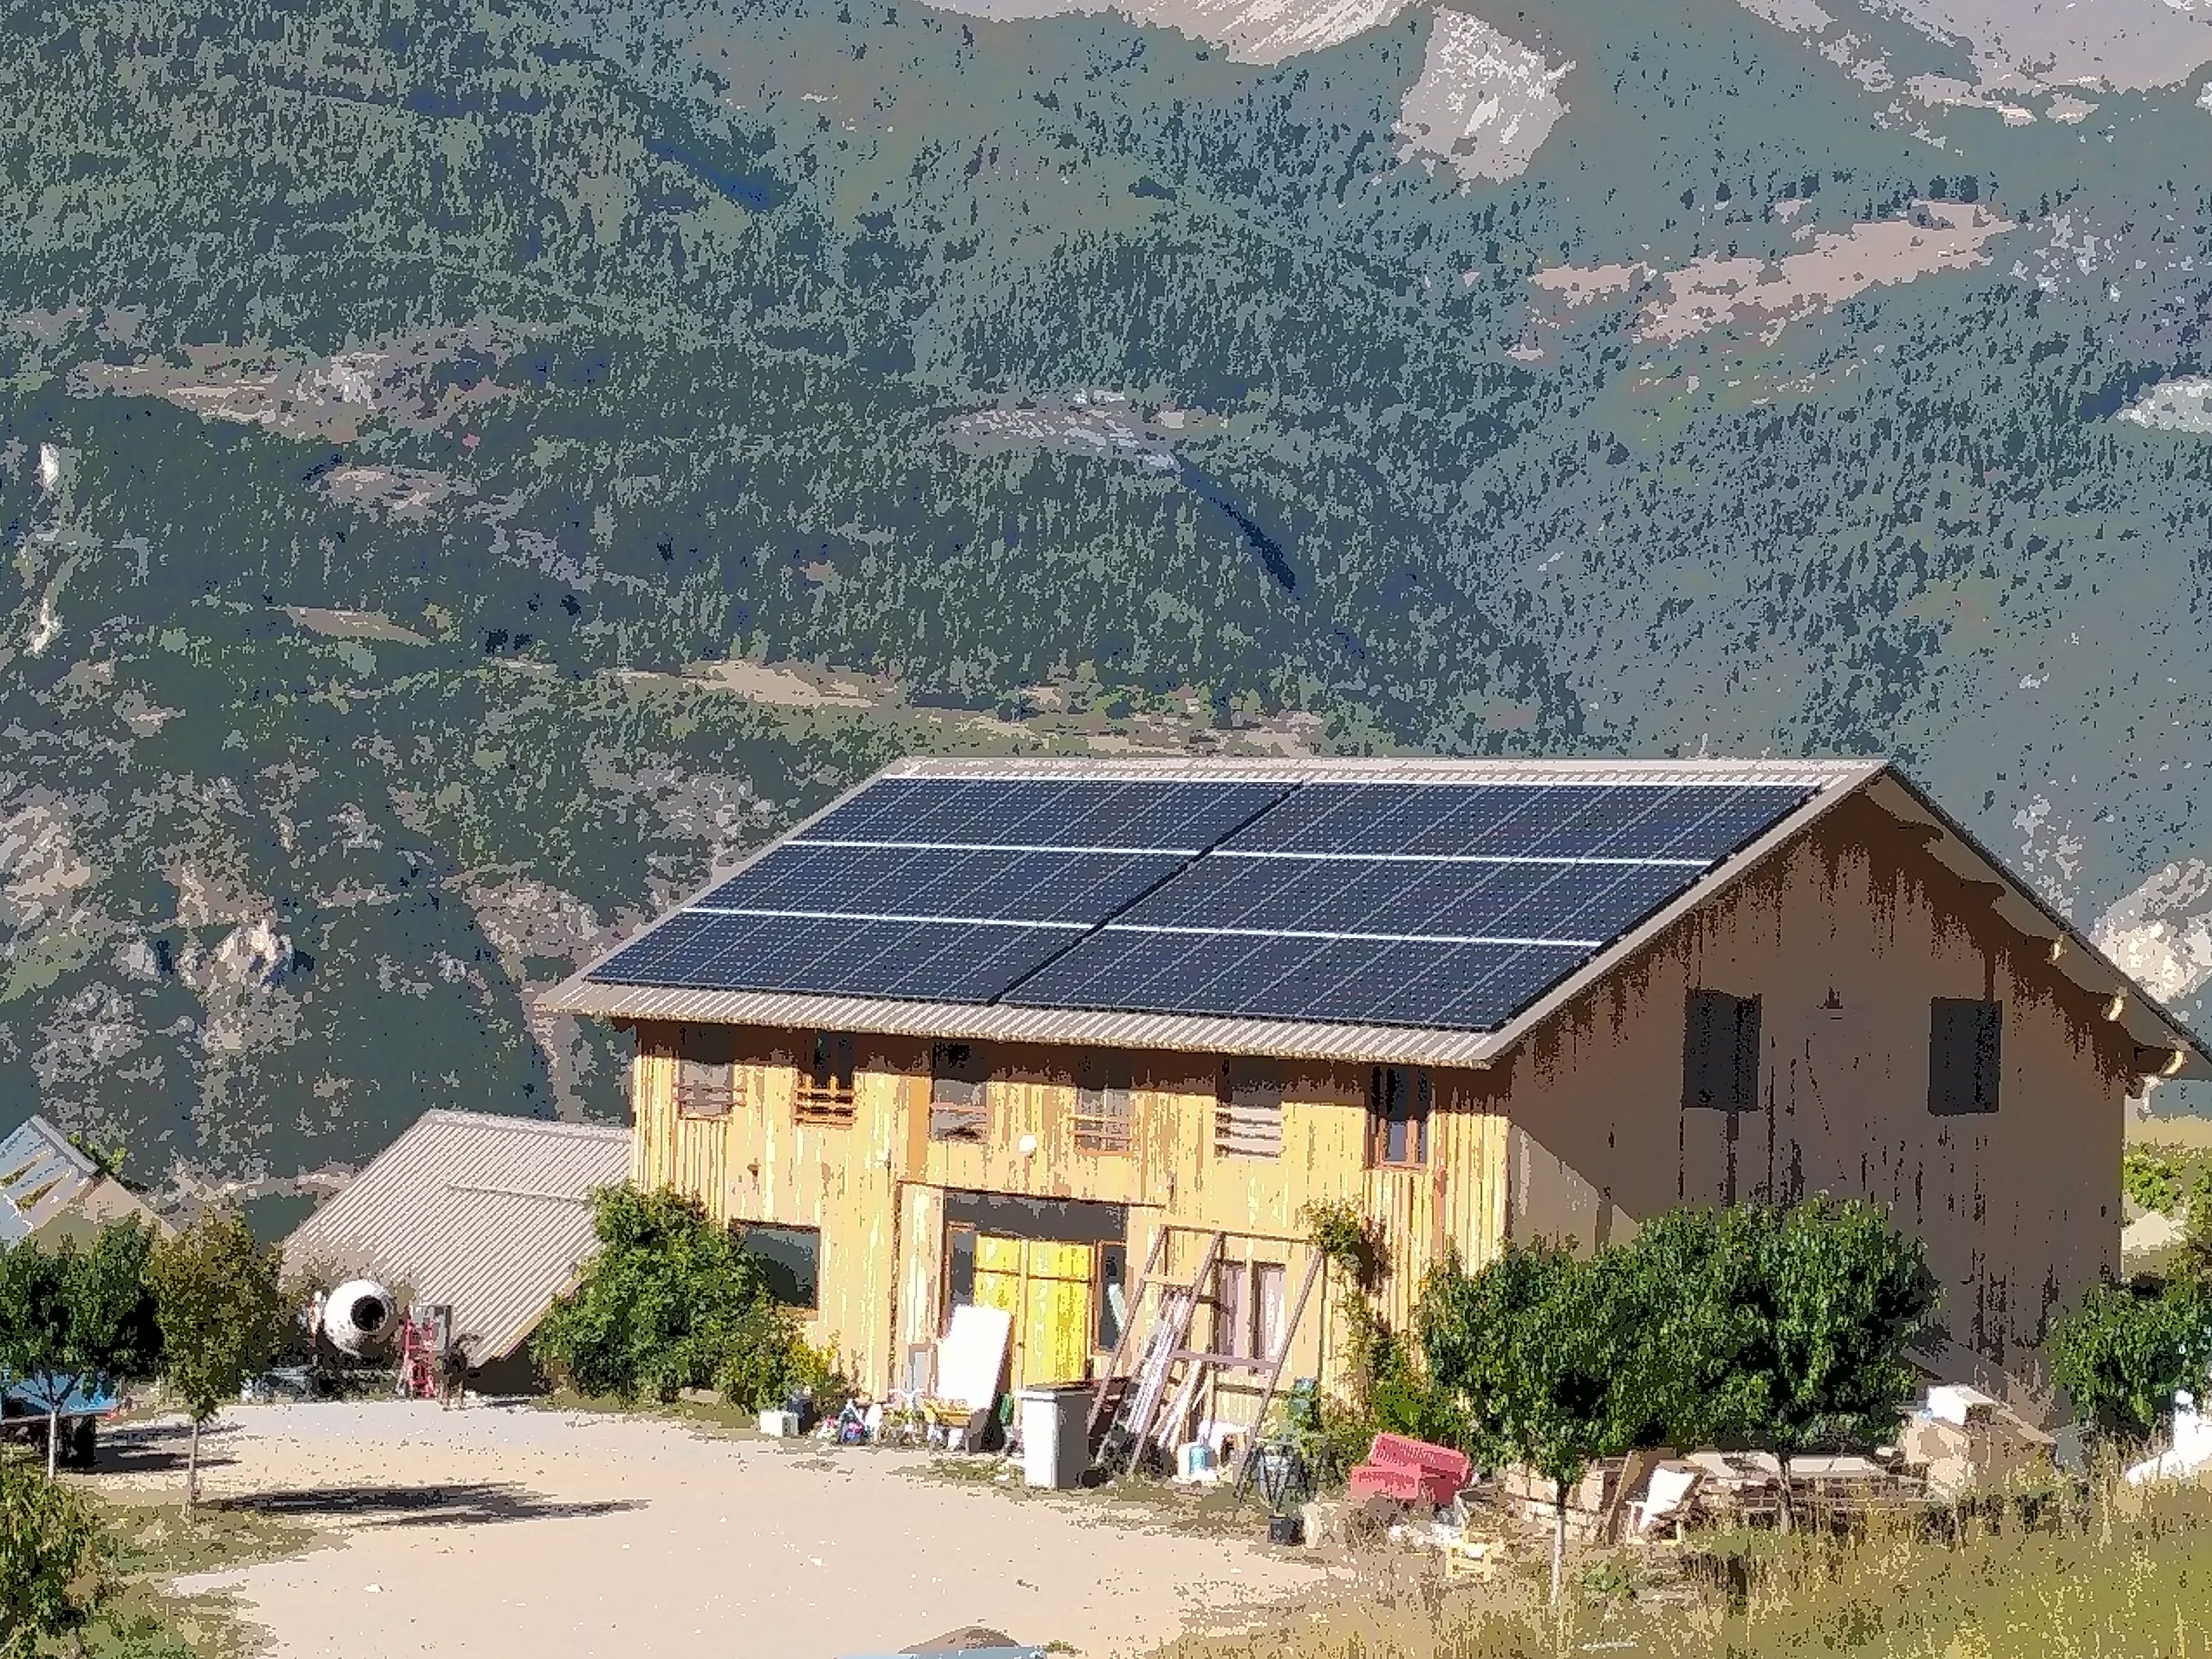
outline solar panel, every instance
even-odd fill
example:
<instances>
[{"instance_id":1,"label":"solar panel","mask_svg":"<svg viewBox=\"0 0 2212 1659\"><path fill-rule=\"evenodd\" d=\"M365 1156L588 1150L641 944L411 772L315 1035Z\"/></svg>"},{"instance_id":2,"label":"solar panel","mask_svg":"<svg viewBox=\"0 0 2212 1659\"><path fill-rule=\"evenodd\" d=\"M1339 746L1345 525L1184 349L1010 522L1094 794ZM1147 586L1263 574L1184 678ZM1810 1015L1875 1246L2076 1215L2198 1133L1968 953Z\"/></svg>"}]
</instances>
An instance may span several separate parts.
<instances>
[{"instance_id":1,"label":"solar panel","mask_svg":"<svg viewBox=\"0 0 2212 1659\"><path fill-rule=\"evenodd\" d=\"M1484 864L1214 855L1200 861L1115 920L1138 925L1194 929L1234 927L1274 932L1323 931L1452 937L1527 936L1601 943L1616 936L1680 890L1698 872L1669 865Z\"/></svg>"},{"instance_id":2,"label":"solar panel","mask_svg":"<svg viewBox=\"0 0 2212 1659\"><path fill-rule=\"evenodd\" d=\"M1326 783L1308 784L1226 846L1237 850L1443 857L1571 857L1644 860L1674 857L1705 864L1729 852L1801 803L1808 792L1803 786L1725 784L1590 784L1529 781L1446 785Z\"/></svg>"},{"instance_id":3,"label":"solar panel","mask_svg":"<svg viewBox=\"0 0 2212 1659\"><path fill-rule=\"evenodd\" d=\"M1288 786L1261 783L1036 779L894 778L878 781L806 829L806 842L867 841L959 847L1103 848L1195 852L1215 843L1281 799Z\"/></svg>"},{"instance_id":4,"label":"solar panel","mask_svg":"<svg viewBox=\"0 0 2212 1659\"><path fill-rule=\"evenodd\" d=\"M1101 921L1182 866L1180 856L1125 853L1072 853L884 846L822 845L803 840L781 845L696 902L699 908L787 910L809 913L913 915L1021 921Z\"/></svg>"},{"instance_id":5,"label":"solar panel","mask_svg":"<svg viewBox=\"0 0 2212 1659\"><path fill-rule=\"evenodd\" d=\"M691 912L679 913L611 959L597 976L618 983L698 989L750 988L824 994L884 996L929 1000L989 1001L1080 933L1061 928L939 921L907 921Z\"/></svg>"},{"instance_id":6,"label":"solar panel","mask_svg":"<svg viewBox=\"0 0 2212 1659\"><path fill-rule=\"evenodd\" d=\"M1580 964L1590 952L1565 947L1528 945L1438 945L1426 942L1146 933L1111 929L1093 933L1024 980L1012 1000L1024 1006L1491 1029Z\"/></svg>"},{"instance_id":7,"label":"solar panel","mask_svg":"<svg viewBox=\"0 0 2212 1659\"><path fill-rule=\"evenodd\" d=\"M1306 783L964 775L889 778L871 785L595 969L593 978L617 983L1492 1030L1659 910L1809 798L1810 786L1764 783L1550 780Z\"/></svg>"}]
</instances>

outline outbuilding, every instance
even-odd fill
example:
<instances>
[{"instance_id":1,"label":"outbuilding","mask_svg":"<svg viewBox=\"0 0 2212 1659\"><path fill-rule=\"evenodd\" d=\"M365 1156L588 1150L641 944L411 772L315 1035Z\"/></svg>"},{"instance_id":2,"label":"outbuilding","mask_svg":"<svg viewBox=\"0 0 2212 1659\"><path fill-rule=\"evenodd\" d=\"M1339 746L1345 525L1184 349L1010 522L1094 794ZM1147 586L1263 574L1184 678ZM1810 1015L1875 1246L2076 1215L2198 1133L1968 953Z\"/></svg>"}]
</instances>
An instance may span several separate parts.
<instances>
[{"instance_id":1,"label":"outbuilding","mask_svg":"<svg viewBox=\"0 0 2212 1659\"><path fill-rule=\"evenodd\" d=\"M592 1227L592 1194L625 1180L631 1136L620 1127L561 1122L499 1115L430 1109L289 1237L283 1247L286 1273L331 1285L359 1277L380 1282L409 1304L450 1309L449 1332L479 1388L495 1393L528 1387L535 1381L524 1348L527 1339L557 1297L571 1287L598 1247Z\"/></svg>"}]
</instances>

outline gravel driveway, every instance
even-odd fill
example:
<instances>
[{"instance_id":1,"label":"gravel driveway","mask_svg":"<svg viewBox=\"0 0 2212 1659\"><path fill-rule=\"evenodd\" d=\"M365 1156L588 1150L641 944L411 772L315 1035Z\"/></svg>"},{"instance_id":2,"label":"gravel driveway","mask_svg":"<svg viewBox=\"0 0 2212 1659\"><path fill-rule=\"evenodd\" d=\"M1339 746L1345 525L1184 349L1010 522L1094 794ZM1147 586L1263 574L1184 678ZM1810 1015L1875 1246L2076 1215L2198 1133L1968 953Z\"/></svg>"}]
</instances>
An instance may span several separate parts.
<instances>
[{"instance_id":1,"label":"gravel driveway","mask_svg":"<svg viewBox=\"0 0 2212 1659\"><path fill-rule=\"evenodd\" d=\"M811 1659L890 1651L965 1624L993 1626L1026 1643L1061 1642L1095 1659L1141 1653L1188 1628L1243 1621L1322 1589L1322 1568L1268 1552L1262 1543L1136 1524L1130 1506L1092 1495L1021 1493L929 1477L923 1454L708 1436L666 1419L551 1412L521 1404L473 1404L460 1411L398 1401L239 1407L225 1413L204 1439L205 1491L331 1529L332 1547L183 1582L181 1589L228 1591L283 1655L353 1659L742 1656L750 1659ZM160 1423L117 1431L110 1480L175 1487L165 1453L181 1429Z\"/></svg>"}]
</instances>

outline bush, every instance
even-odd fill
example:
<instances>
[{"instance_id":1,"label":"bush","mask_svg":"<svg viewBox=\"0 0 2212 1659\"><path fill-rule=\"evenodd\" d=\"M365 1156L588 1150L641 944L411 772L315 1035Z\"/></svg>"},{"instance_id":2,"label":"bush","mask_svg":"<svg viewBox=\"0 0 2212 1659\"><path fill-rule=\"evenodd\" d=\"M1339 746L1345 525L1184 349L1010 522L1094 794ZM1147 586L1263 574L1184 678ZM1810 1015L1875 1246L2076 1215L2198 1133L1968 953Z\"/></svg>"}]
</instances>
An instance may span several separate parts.
<instances>
[{"instance_id":1,"label":"bush","mask_svg":"<svg viewBox=\"0 0 2212 1659\"><path fill-rule=\"evenodd\" d=\"M2212 1292L2200 1280L2183 1279L2165 1285L2149 1282L2125 1287L2100 1286L2088 1292L2080 1307L2054 1325L2048 1345L2052 1373L2069 1397L2076 1413L2127 1443L2141 1443L2158 1433L2171 1416L2173 1393L2185 1389L2203 1392L2212 1358Z\"/></svg>"},{"instance_id":2,"label":"bush","mask_svg":"<svg viewBox=\"0 0 2212 1659\"><path fill-rule=\"evenodd\" d=\"M2144 1211L2171 1215L2182 1196L2179 1168L2172 1159L2140 1149L2130 1148L2124 1154L2123 1182L2125 1195Z\"/></svg>"},{"instance_id":3,"label":"bush","mask_svg":"<svg viewBox=\"0 0 2212 1659\"><path fill-rule=\"evenodd\" d=\"M601 1247L575 1290L556 1303L532 1340L537 1356L581 1393L631 1401L643 1396L665 1403L687 1389L714 1388L736 1405L750 1408L779 1404L798 1387L813 1388L819 1397L836 1392L838 1382L830 1358L805 1342L795 1316L774 1301L760 1262L744 1249L739 1232L713 1222L697 1200L667 1191L648 1194L614 1187L595 1197L594 1230Z\"/></svg>"},{"instance_id":4,"label":"bush","mask_svg":"<svg viewBox=\"0 0 2212 1659\"><path fill-rule=\"evenodd\" d=\"M32 1659L47 1641L78 1638L106 1598L109 1542L88 1505L72 1491L46 1478L30 1462L0 1452L0 1659Z\"/></svg>"}]
</instances>

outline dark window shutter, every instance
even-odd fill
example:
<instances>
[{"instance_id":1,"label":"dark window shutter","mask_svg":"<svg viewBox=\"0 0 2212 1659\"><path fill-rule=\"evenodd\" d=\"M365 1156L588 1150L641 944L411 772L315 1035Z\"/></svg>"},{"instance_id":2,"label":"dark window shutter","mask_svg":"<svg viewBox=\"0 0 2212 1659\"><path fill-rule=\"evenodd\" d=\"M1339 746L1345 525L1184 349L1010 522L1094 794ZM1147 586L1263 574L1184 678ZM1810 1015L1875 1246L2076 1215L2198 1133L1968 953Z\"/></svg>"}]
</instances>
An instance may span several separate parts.
<instances>
[{"instance_id":1,"label":"dark window shutter","mask_svg":"<svg viewBox=\"0 0 2212 1659\"><path fill-rule=\"evenodd\" d=\"M1999 1109L2002 1069L2002 1005L1981 999L1933 999L1930 1014L1929 1110L1936 1115L1993 1113Z\"/></svg>"},{"instance_id":2,"label":"dark window shutter","mask_svg":"<svg viewBox=\"0 0 2212 1659\"><path fill-rule=\"evenodd\" d=\"M1690 990L1686 1003L1683 1073L1683 1107L1741 1111L1758 1109L1761 1018L1761 1000L1707 989Z\"/></svg>"},{"instance_id":3,"label":"dark window shutter","mask_svg":"<svg viewBox=\"0 0 2212 1659\"><path fill-rule=\"evenodd\" d=\"M1760 1051L1761 1002L1758 997L1737 1000L1734 1009L1732 1100L1733 1109L1741 1111L1757 1110L1759 1103L1759 1069Z\"/></svg>"}]
</instances>

